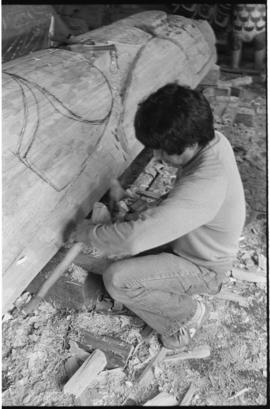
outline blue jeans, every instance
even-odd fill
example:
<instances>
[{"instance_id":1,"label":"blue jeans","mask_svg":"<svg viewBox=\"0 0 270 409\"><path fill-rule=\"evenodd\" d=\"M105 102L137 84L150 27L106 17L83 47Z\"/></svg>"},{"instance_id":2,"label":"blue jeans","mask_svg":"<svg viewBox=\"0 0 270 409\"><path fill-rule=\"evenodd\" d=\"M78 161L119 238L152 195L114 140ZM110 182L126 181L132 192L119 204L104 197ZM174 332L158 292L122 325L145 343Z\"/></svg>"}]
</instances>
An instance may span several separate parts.
<instances>
[{"instance_id":1,"label":"blue jeans","mask_svg":"<svg viewBox=\"0 0 270 409\"><path fill-rule=\"evenodd\" d=\"M106 289L113 299L122 303L132 311L160 334L169 335L174 333L194 315L196 308L196 304L191 295L207 293L210 294L215 294L220 291L222 280L225 275L217 273L204 267L198 266L187 260L177 255L167 252L156 254L141 255L113 262L103 273L103 279Z\"/></svg>"}]
</instances>

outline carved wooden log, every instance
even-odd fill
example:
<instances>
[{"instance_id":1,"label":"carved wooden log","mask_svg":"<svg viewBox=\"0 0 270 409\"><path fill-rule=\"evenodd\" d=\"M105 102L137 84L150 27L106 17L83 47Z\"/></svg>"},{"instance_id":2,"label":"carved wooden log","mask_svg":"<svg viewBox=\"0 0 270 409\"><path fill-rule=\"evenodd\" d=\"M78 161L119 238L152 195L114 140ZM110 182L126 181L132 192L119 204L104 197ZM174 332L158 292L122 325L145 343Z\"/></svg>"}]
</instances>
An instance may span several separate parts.
<instances>
[{"instance_id":1,"label":"carved wooden log","mask_svg":"<svg viewBox=\"0 0 270 409\"><path fill-rule=\"evenodd\" d=\"M215 37L207 22L190 20L180 16L168 15L163 12L147 11L79 36L77 40L84 41L91 39L97 42L115 44L115 50L94 51L87 45L77 47L77 52L64 49L54 49L42 50L3 64L3 217L3 311L7 310L16 298L63 244L63 232L67 224L78 215L84 216L108 189L111 179L120 176L143 147L135 138L133 122L138 102L165 84L173 81L195 88L216 61Z\"/></svg>"}]
</instances>

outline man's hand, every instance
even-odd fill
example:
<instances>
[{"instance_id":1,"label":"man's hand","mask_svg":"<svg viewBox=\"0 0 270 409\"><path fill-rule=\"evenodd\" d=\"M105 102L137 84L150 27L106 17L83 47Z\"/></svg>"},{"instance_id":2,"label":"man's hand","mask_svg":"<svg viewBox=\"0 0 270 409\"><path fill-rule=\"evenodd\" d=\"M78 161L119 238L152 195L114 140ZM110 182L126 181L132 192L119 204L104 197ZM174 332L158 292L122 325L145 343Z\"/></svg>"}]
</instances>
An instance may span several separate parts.
<instances>
[{"instance_id":1,"label":"man's hand","mask_svg":"<svg viewBox=\"0 0 270 409\"><path fill-rule=\"evenodd\" d=\"M108 209L104 204L100 202L96 202L93 206L93 210L92 212L91 219L84 219L82 222L78 223L74 230L69 237L69 243L80 242L85 245L82 251L85 254L90 254L95 257L105 257L104 252L99 249L95 248L90 241L89 234L93 227L97 224L106 224L111 223L111 218L110 213Z\"/></svg>"},{"instance_id":2,"label":"man's hand","mask_svg":"<svg viewBox=\"0 0 270 409\"><path fill-rule=\"evenodd\" d=\"M89 233L91 229L95 224L90 220L83 220L82 222L78 224L75 230L71 233L70 237L69 242L73 243L76 242L80 242L84 244L83 248L82 249L82 253L91 255L92 256L96 258L105 257L105 253L95 247L93 247L91 242L89 238Z\"/></svg>"},{"instance_id":3,"label":"man's hand","mask_svg":"<svg viewBox=\"0 0 270 409\"><path fill-rule=\"evenodd\" d=\"M94 226L93 222L90 220L84 220L78 224L77 225L75 229L71 234L69 240L69 242L73 243L76 242L81 242L88 246L90 245L89 237L89 233L90 229Z\"/></svg>"},{"instance_id":4,"label":"man's hand","mask_svg":"<svg viewBox=\"0 0 270 409\"><path fill-rule=\"evenodd\" d=\"M81 242L89 246L91 244L89 240L89 233L93 226L97 224L107 224L111 222L111 218L110 213L107 207L103 203L99 202L95 202L93 206L93 210L92 212L91 219L84 219L82 222L78 223L75 229L71 234L69 240L71 242Z\"/></svg>"}]
</instances>

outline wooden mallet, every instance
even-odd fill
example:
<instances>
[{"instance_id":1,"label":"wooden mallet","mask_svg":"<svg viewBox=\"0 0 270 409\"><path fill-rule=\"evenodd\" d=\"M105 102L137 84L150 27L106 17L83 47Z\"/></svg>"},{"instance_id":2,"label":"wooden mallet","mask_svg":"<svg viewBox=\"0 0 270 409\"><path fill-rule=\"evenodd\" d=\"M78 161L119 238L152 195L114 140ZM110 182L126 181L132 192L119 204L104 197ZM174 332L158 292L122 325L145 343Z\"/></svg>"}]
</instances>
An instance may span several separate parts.
<instances>
[{"instance_id":1,"label":"wooden mallet","mask_svg":"<svg viewBox=\"0 0 270 409\"><path fill-rule=\"evenodd\" d=\"M84 243L77 242L70 248L60 263L51 274L48 278L43 284L37 293L30 301L30 302L23 307L23 313L28 316L31 313L37 308L39 304L44 298L50 289L63 274L74 260L80 253L84 247ZM94 224L101 223L109 223L111 219L109 211L106 206L102 203L96 202L93 207L92 215L91 219Z\"/></svg>"}]
</instances>

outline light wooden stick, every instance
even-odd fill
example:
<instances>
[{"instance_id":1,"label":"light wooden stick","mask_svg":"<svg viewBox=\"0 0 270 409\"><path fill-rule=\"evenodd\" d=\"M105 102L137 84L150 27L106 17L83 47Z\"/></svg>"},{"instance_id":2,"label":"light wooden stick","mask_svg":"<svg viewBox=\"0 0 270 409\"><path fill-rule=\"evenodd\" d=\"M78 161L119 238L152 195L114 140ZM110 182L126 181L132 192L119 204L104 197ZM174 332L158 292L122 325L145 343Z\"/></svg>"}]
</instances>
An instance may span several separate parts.
<instances>
[{"instance_id":1,"label":"light wooden stick","mask_svg":"<svg viewBox=\"0 0 270 409\"><path fill-rule=\"evenodd\" d=\"M193 397L197 389L193 383L191 383L188 390L185 395L179 406L188 406L190 404Z\"/></svg>"},{"instance_id":2,"label":"light wooden stick","mask_svg":"<svg viewBox=\"0 0 270 409\"><path fill-rule=\"evenodd\" d=\"M60 263L51 274L47 280L43 284L36 295L32 299L23 309L23 313L27 315L35 310L51 288L56 282L64 273L70 265L83 249L85 244L78 242L73 245L66 254L63 259ZM104 204L100 202L96 202L93 207L92 215L91 220L94 224L101 223L108 223L111 221L110 212Z\"/></svg>"},{"instance_id":3,"label":"light wooden stick","mask_svg":"<svg viewBox=\"0 0 270 409\"><path fill-rule=\"evenodd\" d=\"M27 315L36 309L38 305L58 279L59 279L73 261L80 253L83 247L83 243L75 243L72 247L67 253L63 259L50 276L43 284L36 295L32 298L30 302L23 307L23 312Z\"/></svg>"},{"instance_id":4,"label":"light wooden stick","mask_svg":"<svg viewBox=\"0 0 270 409\"><path fill-rule=\"evenodd\" d=\"M226 289L222 289L220 292L220 293L214 295L215 298L218 298L230 301L240 303L238 304L244 307L248 307L249 303L249 301L245 298L238 294L232 292Z\"/></svg>"},{"instance_id":5,"label":"light wooden stick","mask_svg":"<svg viewBox=\"0 0 270 409\"><path fill-rule=\"evenodd\" d=\"M266 283L266 274L258 273L260 272L256 273L242 270L241 269L233 268L231 271L232 276L237 279L239 280L243 280L247 281L252 282Z\"/></svg>"},{"instance_id":6,"label":"light wooden stick","mask_svg":"<svg viewBox=\"0 0 270 409\"><path fill-rule=\"evenodd\" d=\"M164 359L165 362L181 360L192 359L199 359L206 358L210 356L211 352L209 345L205 344L195 348L193 350L180 352L176 354L171 355L173 356L167 355Z\"/></svg>"}]
</instances>

